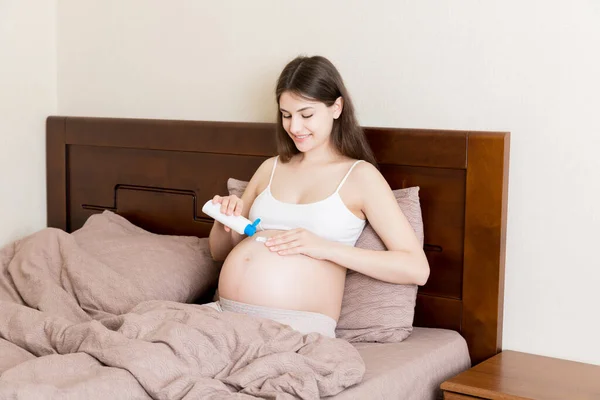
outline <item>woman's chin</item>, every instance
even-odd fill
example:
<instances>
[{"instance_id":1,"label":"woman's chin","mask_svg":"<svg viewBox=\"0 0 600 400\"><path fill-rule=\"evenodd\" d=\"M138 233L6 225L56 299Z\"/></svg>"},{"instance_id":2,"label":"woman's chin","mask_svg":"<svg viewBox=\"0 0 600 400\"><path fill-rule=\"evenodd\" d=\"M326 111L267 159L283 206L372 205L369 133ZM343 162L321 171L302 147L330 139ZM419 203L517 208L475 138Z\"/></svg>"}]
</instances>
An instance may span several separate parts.
<instances>
[{"instance_id":1,"label":"woman's chin","mask_svg":"<svg viewBox=\"0 0 600 400\"><path fill-rule=\"evenodd\" d=\"M296 142L295 141L295 145L299 152L306 152L310 150L314 147L311 143L301 142L302 143Z\"/></svg>"}]
</instances>

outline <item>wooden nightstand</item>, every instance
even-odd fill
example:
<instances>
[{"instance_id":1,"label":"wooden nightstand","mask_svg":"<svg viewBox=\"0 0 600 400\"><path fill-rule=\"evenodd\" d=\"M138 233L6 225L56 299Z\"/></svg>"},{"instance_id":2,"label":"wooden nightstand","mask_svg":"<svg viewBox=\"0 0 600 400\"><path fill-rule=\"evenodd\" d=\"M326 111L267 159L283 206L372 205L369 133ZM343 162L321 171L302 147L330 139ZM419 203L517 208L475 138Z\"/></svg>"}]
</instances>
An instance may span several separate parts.
<instances>
[{"instance_id":1,"label":"wooden nightstand","mask_svg":"<svg viewBox=\"0 0 600 400\"><path fill-rule=\"evenodd\" d=\"M442 383L441 388L444 392L444 399L449 400L495 399L508 400L538 399L543 400L585 400L600 399L600 366L540 356L512 351L504 351L499 354Z\"/></svg>"}]
</instances>

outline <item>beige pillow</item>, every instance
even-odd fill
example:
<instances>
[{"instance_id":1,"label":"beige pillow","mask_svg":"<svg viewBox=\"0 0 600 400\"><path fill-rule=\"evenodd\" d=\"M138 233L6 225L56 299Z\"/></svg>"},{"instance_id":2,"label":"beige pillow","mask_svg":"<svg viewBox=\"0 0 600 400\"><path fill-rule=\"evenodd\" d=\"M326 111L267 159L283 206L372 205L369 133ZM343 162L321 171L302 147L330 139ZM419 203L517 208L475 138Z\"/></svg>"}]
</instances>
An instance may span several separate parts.
<instances>
[{"instance_id":1,"label":"beige pillow","mask_svg":"<svg viewBox=\"0 0 600 400\"><path fill-rule=\"evenodd\" d=\"M351 342L399 342L407 338L411 334L418 285L398 285L377 280L348 269L340 317L336 329L336 336ZM399 206L413 228L421 244L424 242L423 225L419 196L419 187L412 187L393 191ZM356 247L372 250L383 251L387 249L372 227L368 223L356 243Z\"/></svg>"},{"instance_id":2,"label":"beige pillow","mask_svg":"<svg viewBox=\"0 0 600 400\"><path fill-rule=\"evenodd\" d=\"M92 215L86 222L83 227L72 234L80 247L122 277L124 287L129 287L140 295L135 296L136 301L157 300L164 300L180 302L191 302L199 298L209 298L217 283L220 265L212 259L208 245L208 239L188 236L177 236L153 234L136 226L121 216L109 211L105 211L101 214Z\"/></svg>"},{"instance_id":3,"label":"beige pillow","mask_svg":"<svg viewBox=\"0 0 600 400\"><path fill-rule=\"evenodd\" d=\"M337 337L345 339L351 342L400 342L411 334L418 285L398 285L377 280L348 269L340 316L336 330ZM413 228L421 244L425 243L422 216L419 197L419 187L411 187L393 191L400 208ZM368 223L357 241L356 247L380 251L387 249L372 227ZM230 178L227 183L230 195L242 196L248 182Z\"/></svg>"},{"instance_id":4,"label":"beige pillow","mask_svg":"<svg viewBox=\"0 0 600 400\"><path fill-rule=\"evenodd\" d=\"M230 195L235 195L240 198L241 198L248 184L248 182L232 178L229 178L227 182L227 186L229 194Z\"/></svg>"}]
</instances>

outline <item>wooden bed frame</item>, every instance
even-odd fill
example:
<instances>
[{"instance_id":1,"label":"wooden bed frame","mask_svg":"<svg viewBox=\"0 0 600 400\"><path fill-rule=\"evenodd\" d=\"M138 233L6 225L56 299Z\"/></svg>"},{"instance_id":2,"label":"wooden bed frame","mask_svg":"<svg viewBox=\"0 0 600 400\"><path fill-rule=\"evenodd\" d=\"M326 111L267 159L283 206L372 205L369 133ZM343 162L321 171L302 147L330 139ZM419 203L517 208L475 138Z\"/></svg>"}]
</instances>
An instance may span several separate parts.
<instances>
[{"instance_id":1,"label":"wooden bed frame","mask_svg":"<svg viewBox=\"0 0 600 400\"><path fill-rule=\"evenodd\" d=\"M226 193L226 182L229 177L248 180L263 160L276 154L273 124L70 117L52 116L47 119L47 185L48 225L71 232L81 227L88 217L105 209L113 210L137 225L154 233L207 236L213 222L201 212L202 203L218 193ZM431 266L430 280L419 290L414 326L447 328L460 332L467 341L473 365L501 351L509 146L510 133L402 129L364 128L376 156L381 171L393 189L419 185L425 232L425 250Z\"/></svg>"}]
</instances>

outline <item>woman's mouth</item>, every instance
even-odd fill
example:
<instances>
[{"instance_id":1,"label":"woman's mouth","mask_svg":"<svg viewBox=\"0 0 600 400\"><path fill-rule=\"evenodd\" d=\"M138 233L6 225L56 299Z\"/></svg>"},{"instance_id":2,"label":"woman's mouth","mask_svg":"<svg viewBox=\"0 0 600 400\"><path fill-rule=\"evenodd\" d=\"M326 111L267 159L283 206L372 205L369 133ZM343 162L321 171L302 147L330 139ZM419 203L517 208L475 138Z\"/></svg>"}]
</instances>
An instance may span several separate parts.
<instances>
[{"instance_id":1,"label":"woman's mouth","mask_svg":"<svg viewBox=\"0 0 600 400\"><path fill-rule=\"evenodd\" d=\"M311 136L311 134L303 135L296 135L292 134L293 138L297 141L302 141L310 136Z\"/></svg>"}]
</instances>

